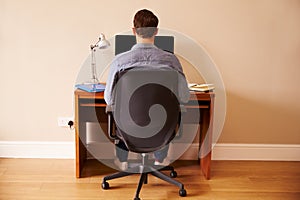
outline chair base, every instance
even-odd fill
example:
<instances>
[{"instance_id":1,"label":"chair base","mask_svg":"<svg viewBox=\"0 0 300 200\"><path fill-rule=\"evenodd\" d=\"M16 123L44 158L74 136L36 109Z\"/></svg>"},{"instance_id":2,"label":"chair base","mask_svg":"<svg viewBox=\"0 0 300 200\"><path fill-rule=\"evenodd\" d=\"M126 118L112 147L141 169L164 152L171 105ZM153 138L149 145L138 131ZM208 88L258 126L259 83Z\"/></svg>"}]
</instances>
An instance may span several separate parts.
<instances>
[{"instance_id":1,"label":"chair base","mask_svg":"<svg viewBox=\"0 0 300 200\"><path fill-rule=\"evenodd\" d=\"M148 180L148 174L152 174L154 176L158 178L174 185L175 185L180 188L179 191L179 195L183 197L187 195L187 193L182 183L175 180L173 178L177 177L177 173L176 172L172 166L164 166L166 167L160 166L155 166L139 165L141 166L134 167L128 170L130 172L120 172L110 175L104 177L102 183L102 188L105 189L109 189L109 185L107 181L110 180L123 177L132 175L133 174L137 174L138 169L140 171L139 174L141 174L134 200L140 200L139 195L143 184L147 184ZM171 170L170 177L160 171Z\"/></svg>"}]
</instances>

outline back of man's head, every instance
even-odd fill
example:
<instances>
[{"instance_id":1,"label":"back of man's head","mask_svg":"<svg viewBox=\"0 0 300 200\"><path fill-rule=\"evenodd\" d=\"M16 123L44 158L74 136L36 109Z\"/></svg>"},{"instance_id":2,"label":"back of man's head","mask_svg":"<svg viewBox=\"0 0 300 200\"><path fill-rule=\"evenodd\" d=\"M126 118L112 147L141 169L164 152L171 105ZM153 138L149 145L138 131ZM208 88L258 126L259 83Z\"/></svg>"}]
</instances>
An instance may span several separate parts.
<instances>
[{"instance_id":1,"label":"back of man's head","mask_svg":"<svg viewBox=\"0 0 300 200\"><path fill-rule=\"evenodd\" d=\"M158 18L150 11L146 9L142 9L137 12L134 17L133 23L136 30L136 32L140 37L145 38L150 38L154 36L157 31L158 22L159 22Z\"/></svg>"}]
</instances>

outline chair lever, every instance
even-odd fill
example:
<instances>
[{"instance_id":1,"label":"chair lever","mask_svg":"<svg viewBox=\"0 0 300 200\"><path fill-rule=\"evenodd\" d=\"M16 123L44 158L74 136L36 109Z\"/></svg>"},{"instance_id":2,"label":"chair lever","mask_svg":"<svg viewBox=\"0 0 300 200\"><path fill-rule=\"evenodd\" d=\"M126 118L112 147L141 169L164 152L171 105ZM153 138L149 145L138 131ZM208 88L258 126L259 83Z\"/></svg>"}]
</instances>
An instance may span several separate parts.
<instances>
[{"instance_id":1,"label":"chair lever","mask_svg":"<svg viewBox=\"0 0 300 200\"><path fill-rule=\"evenodd\" d=\"M113 128L114 124L113 116L111 111L109 111L107 112L108 116L108 135L110 139L115 140L119 138L114 134Z\"/></svg>"},{"instance_id":2,"label":"chair lever","mask_svg":"<svg viewBox=\"0 0 300 200\"><path fill-rule=\"evenodd\" d=\"M181 120L182 115L186 112L186 107L185 109L184 105L180 105L180 110L178 120L178 124L176 125L178 125L176 134L175 139L180 139L182 137L183 133L183 124L181 122L182 118Z\"/></svg>"}]
</instances>

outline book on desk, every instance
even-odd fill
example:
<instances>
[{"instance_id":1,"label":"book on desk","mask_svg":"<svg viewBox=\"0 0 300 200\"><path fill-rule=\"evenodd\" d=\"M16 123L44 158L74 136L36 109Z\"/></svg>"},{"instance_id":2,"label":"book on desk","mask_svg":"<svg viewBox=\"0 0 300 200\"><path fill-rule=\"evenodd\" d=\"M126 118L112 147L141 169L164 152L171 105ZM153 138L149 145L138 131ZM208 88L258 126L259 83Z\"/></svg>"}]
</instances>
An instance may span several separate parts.
<instances>
[{"instance_id":1,"label":"book on desk","mask_svg":"<svg viewBox=\"0 0 300 200\"><path fill-rule=\"evenodd\" d=\"M77 84L74 86L78 89L89 92L103 92L105 90L105 86L104 84L96 83L94 84Z\"/></svg>"},{"instance_id":2,"label":"book on desk","mask_svg":"<svg viewBox=\"0 0 300 200\"><path fill-rule=\"evenodd\" d=\"M189 83L188 86L190 91L205 92L209 92L214 90L215 88L213 84L201 84L193 83Z\"/></svg>"}]
</instances>

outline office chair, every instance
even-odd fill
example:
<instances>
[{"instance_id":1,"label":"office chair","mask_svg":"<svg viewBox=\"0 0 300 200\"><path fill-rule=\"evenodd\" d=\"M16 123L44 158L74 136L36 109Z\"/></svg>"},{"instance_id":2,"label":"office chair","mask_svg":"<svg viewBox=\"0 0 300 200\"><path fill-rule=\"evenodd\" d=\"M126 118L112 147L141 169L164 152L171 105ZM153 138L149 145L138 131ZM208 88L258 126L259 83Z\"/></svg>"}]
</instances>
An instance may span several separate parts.
<instances>
[{"instance_id":1,"label":"office chair","mask_svg":"<svg viewBox=\"0 0 300 200\"><path fill-rule=\"evenodd\" d=\"M183 184L173 179L178 175L172 166L155 166L149 158L150 154L163 148L171 142L176 135L176 131L181 129L179 127L181 117L180 112L180 105L177 97L178 83L178 73L170 68L157 70L140 69L133 68L118 73L116 80L114 104L112 108L107 107L108 119L108 129L109 135L113 140L117 140L121 139L126 145L129 151L140 154L142 158L140 163L137 165L132 164L127 170L103 177L102 189L108 189L109 185L108 180L110 180L135 174L141 174L134 200L140 200L139 196L142 186L148 182L148 174L151 174L163 180L179 187L179 196L186 196L186 191ZM160 171L171 170L170 177ZM158 109L157 105L163 106ZM116 127L115 132L113 123Z\"/></svg>"}]
</instances>

